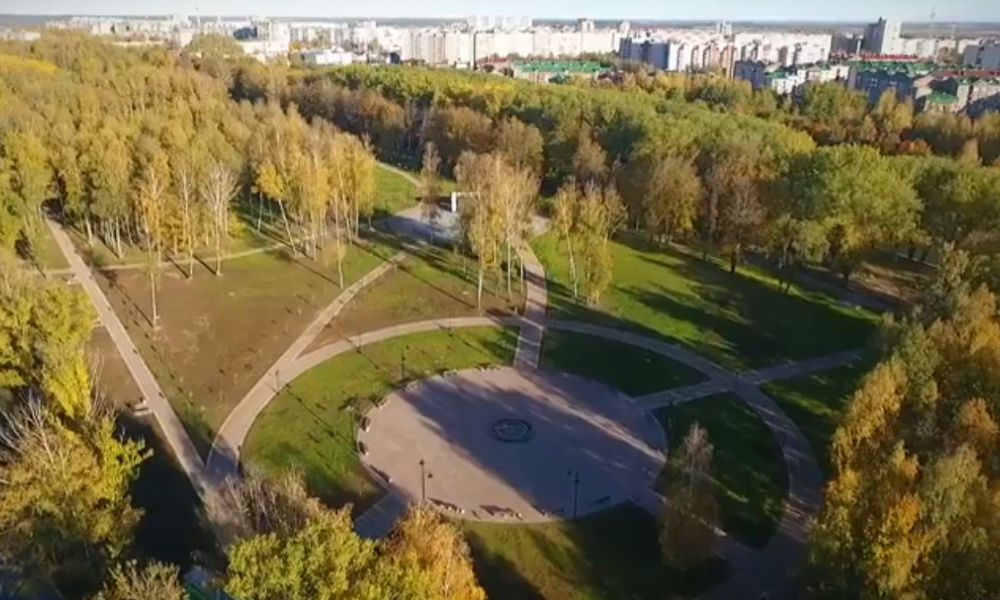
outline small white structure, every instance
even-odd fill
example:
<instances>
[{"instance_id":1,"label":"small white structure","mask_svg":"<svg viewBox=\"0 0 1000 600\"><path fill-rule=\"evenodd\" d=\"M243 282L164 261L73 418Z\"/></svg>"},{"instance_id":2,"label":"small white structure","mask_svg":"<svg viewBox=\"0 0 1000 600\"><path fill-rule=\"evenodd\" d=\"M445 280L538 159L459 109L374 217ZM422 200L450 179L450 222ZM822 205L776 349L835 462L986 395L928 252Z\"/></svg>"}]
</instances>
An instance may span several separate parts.
<instances>
[{"instance_id":1,"label":"small white structure","mask_svg":"<svg viewBox=\"0 0 1000 600\"><path fill-rule=\"evenodd\" d=\"M305 64L309 65L324 66L339 66L352 64L355 60L355 56L350 52L335 48L312 50L305 50L301 52L301 56Z\"/></svg>"}]
</instances>

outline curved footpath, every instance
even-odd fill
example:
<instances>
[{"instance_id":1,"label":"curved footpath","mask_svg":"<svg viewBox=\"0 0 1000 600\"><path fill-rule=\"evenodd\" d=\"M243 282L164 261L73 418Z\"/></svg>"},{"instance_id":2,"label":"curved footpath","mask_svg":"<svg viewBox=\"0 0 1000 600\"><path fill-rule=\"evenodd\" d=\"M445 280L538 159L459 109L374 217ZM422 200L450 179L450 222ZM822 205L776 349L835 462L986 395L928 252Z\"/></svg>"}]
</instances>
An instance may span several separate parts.
<instances>
[{"instance_id":1,"label":"curved footpath","mask_svg":"<svg viewBox=\"0 0 1000 600\"><path fill-rule=\"evenodd\" d=\"M378 341L423 331L488 326L521 326L514 363L519 368L537 367L544 330L550 328L586 334L641 347L696 369L708 377L706 381L633 399L643 411L730 391L742 398L763 420L778 439L788 472L789 488L778 532L761 552L749 549L722 534L717 551L734 565L734 574L727 582L702 596L708 600L755 599L764 593L781 594L802 558L809 523L819 507L823 479L810 445L796 425L756 386L764 382L804 375L843 365L857 358L857 353L845 352L747 373L734 373L679 346L650 337L593 324L546 319L546 280L544 269L529 247L521 250L528 285L524 317L493 318L483 317L440 319L397 325L336 342L306 354L300 355L361 289L377 280L406 255L401 252L345 290L323 310L230 413L214 441L207 463L202 463L183 426L113 310L65 232L52 221L47 222L76 279L82 284L130 371L179 462L207 507L220 506L218 490L226 478L236 474L240 449L255 419L282 387L307 370L335 356ZM355 522L358 532L369 537L384 535L406 508L407 500L388 494ZM657 515L663 503L662 497L650 490L635 502ZM379 163L382 168L398 173L414 184L417 179L404 171ZM236 254L241 256L269 250L264 248Z\"/></svg>"}]
</instances>

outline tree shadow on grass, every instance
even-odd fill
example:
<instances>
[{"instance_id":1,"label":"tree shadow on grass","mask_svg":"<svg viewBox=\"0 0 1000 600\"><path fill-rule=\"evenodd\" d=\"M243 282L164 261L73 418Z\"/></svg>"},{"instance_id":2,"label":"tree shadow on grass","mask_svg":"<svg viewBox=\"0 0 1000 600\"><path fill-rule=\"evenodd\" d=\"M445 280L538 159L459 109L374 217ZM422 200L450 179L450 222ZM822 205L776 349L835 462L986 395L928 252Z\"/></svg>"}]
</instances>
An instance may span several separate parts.
<instances>
[{"instance_id":1,"label":"tree shadow on grass","mask_svg":"<svg viewBox=\"0 0 1000 600\"><path fill-rule=\"evenodd\" d=\"M560 600L580 598L606 598L618 600L663 600L687 597L702 592L728 578L730 567L725 561L713 559L703 568L682 572L663 564L659 554L659 526L655 518L633 504L625 503L579 519L540 525L517 526L503 525L498 527L511 528L495 537L472 534L470 539L477 561L486 555L486 563L481 581L491 597ZM497 573L491 570L499 562Z\"/></svg>"},{"instance_id":2,"label":"tree shadow on grass","mask_svg":"<svg viewBox=\"0 0 1000 600\"><path fill-rule=\"evenodd\" d=\"M129 438L142 440L153 455L141 465L138 479L132 485L133 503L144 511L136 533L135 542L140 555L144 558L177 565L183 572L195 564L206 566L220 565L222 557L199 498L186 475L176 462L170 450L154 427L128 415L120 417L120 424Z\"/></svg>"},{"instance_id":3,"label":"tree shadow on grass","mask_svg":"<svg viewBox=\"0 0 1000 600\"><path fill-rule=\"evenodd\" d=\"M322 455L309 456L297 446L287 442L281 442L263 452L258 452L255 457L256 463L263 463L267 470L273 473L279 470L298 469L302 472L309 492L331 508L337 509L350 505L353 518L357 518L384 496L385 491L379 484L361 465L360 460L356 460L349 465L349 473L335 473L321 461ZM312 444L321 445L327 441L319 439L309 439Z\"/></svg>"},{"instance_id":4,"label":"tree shadow on grass","mask_svg":"<svg viewBox=\"0 0 1000 600\"><path fill-rule=\"evenodd\" d=\"M862 346L874 331L874 319L870 313L852 313L834 298L819 292L798 290L786 295L756 277L730 273L710 260L704 261L679 250L652 247L642 241L626 237L618 240L627 247L643 253L629 259L638 262L633 268L654 269L635 285L614 283L607 296L621 296L649 310L641 323L629 315L616 315L580 305L565 286L550 280L549 289L551 310L555 315L623 328L681 343L700 354L730 367L761 366ZM687 289L682 292L656 280L662 276L662 282L680 278ZM667 318L649 321L659 313Z\"/></svg>"},{"instance_id":5,"label":"tree shadow on grass","mask_svg":"<svg viewBox=\"0 0 1000 600\"><path fill-rule=\"evenodd\" d=\"M469 544L474 562L474 569L477 579L487 594L487 598L501 600L547 600L541 592L532 582L525 578L516 564L507 558L489 548L478 535L472 532L466 532L466 538Z\"/></svg>"},{"instance_id":6,"label":"tree shadow on grass","mask_svg":"<svg viewBox=\"0 0 1000 600\"><path fill-rule=\"evenodd\" d=\"M653 413L667 432L671 451L677 448L693 423L697 422L708 430L714 449L713 475L719 488L716 495L719 503L722 528L746 544L756 548L763 548L775 534L783 514L784 504L789 489L788 474L779 443L771 431L752 409L736 396L731 394L724 394L702 399L695 403L682 404L657 410ZM660 478L668 476L669 465Z\"/></svg>"}]
</instances>

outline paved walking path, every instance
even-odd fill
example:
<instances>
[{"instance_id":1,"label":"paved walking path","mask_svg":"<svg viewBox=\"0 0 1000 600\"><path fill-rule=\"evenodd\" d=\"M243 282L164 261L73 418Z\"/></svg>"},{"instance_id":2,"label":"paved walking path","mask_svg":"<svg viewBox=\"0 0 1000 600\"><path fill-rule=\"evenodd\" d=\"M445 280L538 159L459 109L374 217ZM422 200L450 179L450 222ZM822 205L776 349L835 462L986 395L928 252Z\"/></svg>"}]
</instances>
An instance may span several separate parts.
<instances>
[{"instance_id":1,"label":"paved walking path","mask_svg":"<svg viewBox=\"0 0 1000 600\"><path fill-rule=\"evenodd\" d=\"M544 334L547 305L547 286L544 268L529 246L526 246L519 251L520 260L524 263L526 288L524 312L524 320L520 331L514 361L515 368L530 369L537 368L539 362L542 342Z\"/></svg>"},{"instance_id":2,"label":"paved walking path","mask_svg":"<svg viewBox=\"0 0 1000 600\"><path fill-rule=\"evenodd\" d=\"M467 317L429 320L397 325L353 336L324 346L301 356L293 356L284 362L280 370L281 384L287 384L305 372L343 353L361 350L363 346L400 336L431 331L476 327L517 326L523 324L520 317ZM280 386L271 385L273 369L231 412L217 434L208 462L209 470L218 481L236 475L236 458L243 443L257 417L280 390Z\"/></svg>"},{"instance_id":3,"label":"paved walking path","mask_svg":"<svg viewBox=\"0 0 1000 600\"><path fill-rule=\"evenodd\" d=\"M798 377L829 370L855 362L862 356L862 351L846 351L767 368L755 371L740 373L738 381L757 385L778 380Z\"/></svg>"},{"instance_id":4,"label":"paved walking path","mask_svg":"<svg viewBox=\"0 0 1000 600\"><path fill-rule=\"evenodd\" d=\"M70 266L74 276L89 297L97 312L100 321L107 331L142 394L145 403L152 413L180 465L192 482L194 488L207 507L217 506L217 496L206 475L205 468L193 443L153 375L144 362L123 324L114 311L87 266L77 252L65 231L50 219L45 220L55 240Z\"/></svg>"},{"instance_id":5,"label":"paved walking path","mask_svg":"<svg viewBox=\"0 0 1000 600\"><path fill-rule=\"evenodd\" d=\"M388 492L377 503L355 520L354 525L355 530L358 535L367 539L379 539L387 536L397 521L402 517L409 505L409 500L396 492Z\"/></svg>"},{"instance_id":6,"label":"paved walking path","mask_svg":"<svg viewBox=\"0 0 1000 600\"><path fill-rule=\"evenodd\" d=\"M804 557L810 522L818 512L821 504L823 477L809 442L795 424L774 402L756 386L741 383L734 391L757 413L778 439L788 474L789 489L778 530L763 550L756 554L743 556L734 566L735 570L731 578L702 596L704 600L731 600L737 598L755 599L766 593L771 598L787 597L794 592L792 578Z\"/></svg>"},{"instance_id":7,"label":"paved walking path","mask_svg":"<svg viewBox=\"0 0 1000 600\"><path fill-rule=\"evenodd\" d=\"M242 441L262 408L283 386L303 372L291 368L298 357L320 334L323 330L347 305L359 292L376 281L391 270L406 257L406 252L399 252L345 289L326 307L316 317L310 324L254 385L226 418L212 445L207 462L208 470L216 484L222 484L226 478L236 473ZM228 431L242 432L235 444L222 433Z\"/></svg>"},{"instance_id":8,"label":"paved walking path","mask_svg":"<svg viewBox=\"0 0 1000 600\"><path fill-rule=\"evenodd\" d=\"M743 385L757 385L780 380L800 377L837 368L857 361L862 355L862 351L846 351L753 371L734 373L728 372L704 382L648 394L634 399L637 404L645 410L653 410L663 407L686 402L717 394L731 391Z\"/></svg>"}]
</instances>

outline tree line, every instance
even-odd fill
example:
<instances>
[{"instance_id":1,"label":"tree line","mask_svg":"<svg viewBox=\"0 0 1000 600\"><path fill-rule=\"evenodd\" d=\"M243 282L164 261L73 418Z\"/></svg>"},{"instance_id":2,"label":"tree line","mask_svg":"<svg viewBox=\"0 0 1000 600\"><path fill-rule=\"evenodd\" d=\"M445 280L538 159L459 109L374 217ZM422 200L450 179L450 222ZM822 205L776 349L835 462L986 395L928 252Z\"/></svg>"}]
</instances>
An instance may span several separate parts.
<instances>
[{"instance_id":1,"label":"tree line","mask_svg":"<svg viewBox=\"0 0 1000 600\"><path fill-rule=\"evenodd\" d=\"M193 277L199 259L221 276L223 256L236 238L278 238L300 254L316 259L330 237L342 282L342 260L350 244L358 239L361 221L370 220L374 212L375 160L366 143L319 118L308 123L291 107L232 101L223 82L186 66L184 58L155 47L136 53L72 35L58 35L40 43L4 45L0 86L0 199L0 244L30 256L35 248L45 205L82 233L91 245L101 242L122 259L130 246L141 249L149 271L152 319L155 325L158 268L166 258L186 265L186 276Z\"/></svg>"},{"instance_id":2,"label":"tree line","mask_svg":"<svg viewBox=\"0 0 1000 600\"><path fill-rule=\"evenodd\" d=\"M947 255L937 277L913 311L902 318L888 318L882 328L877 349L878 362L851 398L831 443L832 475L826 486L824 504L810 542L810 561L804 576L809 598L913 599L994 598L1000 586L995 560L1000 550L1000 368L1000 324L997 307L995 266L958 250Z\"/></svg>"},{"instance_id":3,"label":"tree line","mask_svg":"<svg viewBox=\"0 0 1000 600\"><path fill-rule=\"evenodd\" d=\"M967 160L1000 167L1000 116L994 111L988 111L977 117L947 112L928 111L917 114L912 101L899 102L894 90L885 91L873 105L862 91L849 91L842 82L809 82L793 95L781 97L769 89L753 90L749 82L705 74L649 73L643 69L634 69L617 79L605 79L590 85L615 88L626 92L643 92L674 101L696 103L717 111L757 116L784 123L810 134L817 143L824 145L855 143L873 146L888 154L936 155Z\"/></svg>"},{"instance_id":4,"label":"tree line","mask_svg":"<svg viewBox=\"0 0 1000 600\"><path fill-rule=\"evenodd\" d=\"M821 264L848 278L872 252L897 246L914 258L925 258L930 251L951 243L977 253L986 251L1000 221L1000 170L967 160L912 153L891 155L874 146L843 140L817 145L812 136L773 119L709 109L704 102L679 101L668 94L634 93L589 86L542 86L494 76L424 69L353 66L316 73L260 65L236 68L232 90L235 97L270 100L297 107L304 114L330 120L341 129L370 139L382 158L416 165L425 146L434 144L440 175L454 176L463 153L496 154L537 177L543 195L558 198L557 190L572 182L582 192L588 187L613 192L623 206L616 226L644 232L653 242L684 242L726 257L734 271L750 250L766 256L786 283L798 264ZM873 119L891 128L906 107L885 102L875 108ZM555 216L555 200L545 206Z\"/></svg>"}]
</instances>

